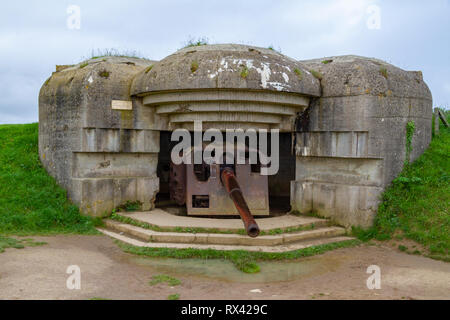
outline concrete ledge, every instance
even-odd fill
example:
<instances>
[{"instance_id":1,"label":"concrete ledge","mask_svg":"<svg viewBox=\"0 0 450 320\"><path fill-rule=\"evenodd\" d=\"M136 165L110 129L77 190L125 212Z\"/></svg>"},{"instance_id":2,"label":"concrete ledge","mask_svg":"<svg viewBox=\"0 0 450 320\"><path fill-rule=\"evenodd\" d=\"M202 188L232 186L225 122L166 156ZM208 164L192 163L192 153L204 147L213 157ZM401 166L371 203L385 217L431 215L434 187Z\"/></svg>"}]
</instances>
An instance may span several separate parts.
<instances>
[{"instance_id":1,"label":"concrete ledge","mask_svg":"<svg viewBox=\"0 0 450 320\"><path fill-rule=\"evenodd\" d=\"M158 92L149 94L143 98L143 103L146 105L159 105L179 103L208 102L220 102L231 101L245 103L243 102L253 103L257 102L265 104L274 104L283 106L306 107L309 105L309 99L308 97L293 93L278 92L258 91L234 90L225 90L195 90L171 92Z\"/></svg>"}]
</instances>

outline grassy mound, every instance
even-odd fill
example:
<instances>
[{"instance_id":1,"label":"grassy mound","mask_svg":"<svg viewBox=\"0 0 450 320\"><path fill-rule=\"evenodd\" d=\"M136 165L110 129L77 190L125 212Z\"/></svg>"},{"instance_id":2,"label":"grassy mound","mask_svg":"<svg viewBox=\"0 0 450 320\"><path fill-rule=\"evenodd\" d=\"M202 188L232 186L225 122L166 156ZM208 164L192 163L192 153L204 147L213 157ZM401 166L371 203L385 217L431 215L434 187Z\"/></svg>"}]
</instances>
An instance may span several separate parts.
<instances>
[{"instance_id":1,"label":"grassy mound","mask_svg":"<svg viewBox=\"0 0 450 320\"><path fill-rule=\"evenodd\" d=\"M439 135L434 136L430 146L422 156L412 164L406 165L403 171L393 182L390 188L385 191L379 208L374 227L368 230L355 229L355 233L362 241L374 238L379 240L408 238L422 244L428 251L428 255L433 258L449 261L450 237L450 215L449 211L450 203L450 130L441 125ZM447 119L450 115L447 111Z\"/></svg>"},{"instance_id":2,"label":"grassy mound","mask_svg":"<svg viewBox=\"0 0 450 320\"><path fill-rule=\"evenodd\" d=\"M80 215L78 208L67 200L66 192L50 177L40 163L38 155L38 123L21 125L0 125L0 234L6 235L11 234L21 235L38 234L69 233L93 234L97 232L94 227L99 221Z\"/></svg>"}]
</instances>

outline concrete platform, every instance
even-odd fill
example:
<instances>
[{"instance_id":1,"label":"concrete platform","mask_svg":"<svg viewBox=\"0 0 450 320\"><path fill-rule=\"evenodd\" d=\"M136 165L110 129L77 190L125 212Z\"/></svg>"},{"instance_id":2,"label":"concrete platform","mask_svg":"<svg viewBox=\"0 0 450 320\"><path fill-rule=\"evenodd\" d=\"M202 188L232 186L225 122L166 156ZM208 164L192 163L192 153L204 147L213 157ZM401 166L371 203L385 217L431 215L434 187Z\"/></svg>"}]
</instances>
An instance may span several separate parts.
<instances>
[{"instance_id":1,"label":"concrete platform","mask_svg":"<svg viewBox=\"0 0 450 320\"><path fill-rule=\"evenodd\" d=\"M202 218L186 216L177 216L160 209L156 209L149 212L120 213L121 216L127 218L126 222L109 219L104 220L105 228L98 228L99 231L115 239L137 246L155 248L176 248L181 249L188 248L226 250L241 250L271 252L286 252L323 244L339 242L354 239L346 236L345 228L330 225L329 220L312 217L289 215L265 218L257 218L256 220L261 230L266 233L254 239L239 231L243 231L243 224L240 218ZM277 230L272 234L268 235L269 231Z\"/></svg>"},{"instance_id":2,"label":"concrete platform","mask_svg":"<svg viewBox=\"0 0 450 320\"><path fill-rule=\"evenodd\" d=\"M260 236L256 238L252 238L246 235L234 234L206 233L169 232L160 232L143 228L136 226L111 220L104 220L106 227L111 231L122 233L146 242L199 244L245 246L274 246L312 239L333 237L345 235L345 229L338 227L327 227L304 231L272 235L268 235Z\"/></svg>"},{"instance_id":3,"label":"concrete platform","mask_svg":"<svg viewBox=\"0 0 450 320\"><path fill-rule=\"evenodd\" d=\"M176 216L158 208L148 212L120 213L121 215L139 222L141 222L167 230L174 230L178 228L192 228L215 229L219 231L236 232L243 229L243 225L242 221L238 216L233 219L208 218L184 216ZM310 227L314 226L316 228L328 226L329 220L312 217L289 215L282 215L284 216L261 218L255 218L259 226L261 231L268 232L279 229L284 230L292 228Z\"/></svg>"},{"instance_id":4,"label":"concrete platform","mask_svg":"<svg viewBox=\"0 0 450 320\"><path fill-rule=\"evenodd\" d=\"M223 245L176 243L164 243L146 242L112 231L101 228L98 228L99 231L115 239L134 246L152 248L162 248L185 249L189 248L198 249L210 249L226 251L239 250L243 250L257 252L267 252L269 253L286 252L303 249L314 246L351 240L355 238L343 236L318 239L313 239L290 244L286 244L274 246L255 246L233 245Z\"/></svg>"}]
</instances>

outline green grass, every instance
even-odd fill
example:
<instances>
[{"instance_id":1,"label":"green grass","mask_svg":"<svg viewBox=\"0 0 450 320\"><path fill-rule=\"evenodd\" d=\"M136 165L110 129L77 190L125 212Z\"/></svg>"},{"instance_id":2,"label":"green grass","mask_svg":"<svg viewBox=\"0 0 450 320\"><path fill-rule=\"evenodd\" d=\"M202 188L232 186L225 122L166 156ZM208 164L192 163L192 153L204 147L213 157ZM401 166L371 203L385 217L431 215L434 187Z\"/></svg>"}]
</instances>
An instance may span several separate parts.
<instances>
[{"instance_id":1,"label":"green grass","mask_svg":"<svg viewBox=\"0 0 450 320\"><path fill-rule=\"evenodd\" d=\"M145 72L146 74L151 71L154 65L153 64L149 66L145 69Z\"/></svg>"},{"instance_id":2,"label":"green grass","mask_svg":"<svg viewBox=\"0 0 450 320\"><path fill-rule=\"evenodd\" d=\"M280 53L282 52L280 47L277 49L275 49L274 45L270 45L266 48L268 49L275 52Z\"/></svg>"},{"instance_id":3,"label":"green grass","mask_svg":"<svg viewBox=\"0 0 450 320\"><path fill-rule=\"evenodd\" d=\"M77 207L68 201L66 193L46 171L41 165L38 154L38 123L20 125L0 125L0 234L7 235L55 234L59 233L98 234L94 227L99 224L100 220L82 216Z\"/></svg>"},{"instance_id":4,"label":"green grass","mask_svg":"<svg viewBox=\"0 0 450 320\"><path fill-rule=\"evenodd\" d=\"M395 179L390 187L383 193L382 202L379 207L374 226L367 230L354 228L354 233L360 239L366 241L373 238L381 240L408 238L421 244L429 251L426 255L439 260L450 261L450 216L449 212L450 202L450 130L441 125L439 134L433 138L430 146L420 158L411 164L407 163L399 176ZM450 114L447 110L447 119Z\"/></svg>"},{"instance_id":5,"label":"green grass","mask_svg":"<svg viewBox=\"0 0 450 320\"><path fill-rule=\"evenodd\" d=\"M295 72L299 80L303 80L302 79L303 76L301 71L297 68L295 69L294 70L294 74Z\"/></svg>"},{"instance_id":6,"label":"green grass","mask_svg":"<svg viewBox=\"0 0 450 320\"><path fill-rule=\"evenodd\" d=\"M242 68L241 72L240 74L241 78L245 79L248 75L249 74L249 70L247 66L243 65Z\"/></svg>"},{"instance_id":7,"label":"green grass","mask_svg":"<svg viewBox=\"0 0 450 320\"><path fill-rule=\"evenodd\" d=\"M167 297L168 300L179 300L180 296L180 294L176 293L174 294L172 294Z\"/></svg>"},{"instance_id":8,"label":"green grass","mask_svg":"<svg viewBox=\"0 0 450 320\"><path fill-rule=\"evenodd\" d=\"M89 59L97 59L107 57L115 57L134 58L144 59L148 60L147 58L143 57L136 51L120 50L113 48L106 48L102 49L92 50Z\"/></svg>"},{"instance_id":9,"label":"green grass","mask_svg":"<svg viewBox=\"0 0 450 320\"><path fill-rule=\"evenodd\" d=\"M184 43L183 48L195 47L207 45L209 44L209 40L207 37L193 38L191 37Z\"/></svg>"},{"instance_id":10,"label":"green grass","mask_svg":"<svg viewBox=\"0 0 450 320\"><path fill-rule=\"evenodd\" d=\"M315 246L288 252L276 252L272 253L247 251L242 250L224 251L209 249L197 249L189 248L185 249L159 248L139 247L127 244L120 241L116 240L117 245L124 251L128 253L144 256L183 259L188 259L195 258L208 260L209 259L217 259L226 260L232 262L236 268L245 273L255 273L260 271L257 261L278 260L292 260L324 253L335 249L355 246L361 243L360 241L355 239L346 241Z\"/></svg>"},{"instance_id":11,"label":"green grass","mask_svg":"<svg viewBox=\"0 0 450 320\"><path fill-rule=\"evenodd\" d=\"M10 248L21 249L25 248L27 246L37 246L47 244L44 242L36 242L32 239L18 239L9 237L5 237L0 235L0 253L4 252L6 248Z\"/></svg>"},{"instance_id":12,"label":"green grass","mask_svg":"<svg viewBox=\"0 0 450 320\"><path fill-rule=\"evenodd\" d=\"M98 76L105 78L109 78L110 74L110 72L106 70L101 70L98 74L100 75Z\"/></svg>"},{"instance_id":13,"label":"green grass","mask_svg":"<svg viewBox=\"0 0 450 320\"><path fill-rule=\"evenodd\" d=\"M181 282L180 280L165 274L161 274L159 275L153 276L151 281L148 284L152 286L161 283L166 283L170 286L176 286L181 284Z\"/></svg>"},{"instance_id":14,"label":"green grass","mask_svg":"<svg viewBox=\"0 0 450 320\"><path fill-rule=\"evenodd\" d=\"M384 67L380 67L380 72L384 78L385 77L387 80L388 76L388 72L386 68Z\"/></svg>"}]
</instances>

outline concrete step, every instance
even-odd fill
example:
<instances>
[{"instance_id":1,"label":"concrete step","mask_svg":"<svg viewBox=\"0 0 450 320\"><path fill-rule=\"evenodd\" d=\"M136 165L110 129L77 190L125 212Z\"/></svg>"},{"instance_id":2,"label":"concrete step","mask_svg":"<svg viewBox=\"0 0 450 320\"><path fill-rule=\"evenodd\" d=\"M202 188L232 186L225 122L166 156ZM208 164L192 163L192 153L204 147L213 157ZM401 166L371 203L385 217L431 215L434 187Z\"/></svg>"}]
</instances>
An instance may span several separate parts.
<instances>
[{"instance_id":1,"label":"concrete step","mask_svg":"<svg viewBox=\"0 0 450 320\"><path fill-rule=\"evenodd\" d=\"M211 249L225 251L240 250L275 253L287 252L325 244L336 243L351 240L355 239L354 238L343 236L330 237L326 238L312 239L286 244L271 246L259 246L229 245L207 244L179 243L145 242L120 233L102 228L98 228L99 231L112 238L134 246L153 248L162 248L185 249L189 248L206 250L204 249Z\"/></svg>"},{"instance_id":2,"label":"concrete step","mask_svg":"<svg viewBox=\"0 0 450 320\"><path fill-rule=\"evenodd\" d=\"M167 230L174 230L178 228L192 228L213 229L220 231L236 232L243 229L243 223L239 216L232 218L214 218L183 216L177 216L169 213L159 208L157 208L151 211L147 212L119 213L120 215L130 219ZM275 230L285 230L295 228L306 228L314 226L316 228L328 226L329 220L314 217L300 216L287 214L276 217L254 218L259 226L261 231L268 232Z\"/></svg>"},{"instance_id":3,"label":"concrete step","mask_svg":"<svg viewBox=\"0 0 450 320\"><path fill-rule=\"evenodd\" d=\"M198 244L219 245L246 246L273 246L286 244L311 239L335 237L345 235L345 229L338 227L325 227L304 231L272 235L266 235L255 238L251 238L246 235L234 234L206 233L192 233L170 232L159 232L108 219L104 221L107 229L133 237L145 242Z\"/></svg>"}]
</instances>

